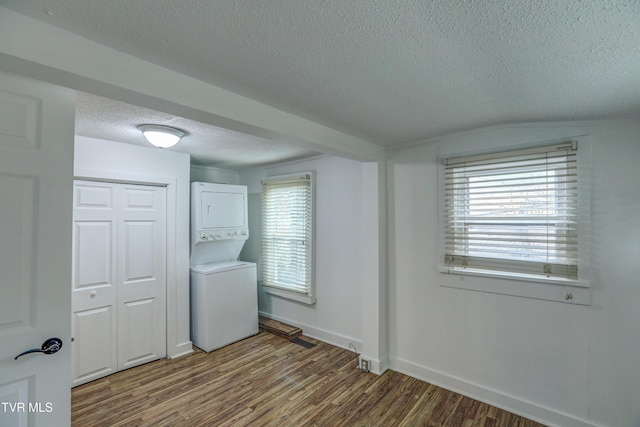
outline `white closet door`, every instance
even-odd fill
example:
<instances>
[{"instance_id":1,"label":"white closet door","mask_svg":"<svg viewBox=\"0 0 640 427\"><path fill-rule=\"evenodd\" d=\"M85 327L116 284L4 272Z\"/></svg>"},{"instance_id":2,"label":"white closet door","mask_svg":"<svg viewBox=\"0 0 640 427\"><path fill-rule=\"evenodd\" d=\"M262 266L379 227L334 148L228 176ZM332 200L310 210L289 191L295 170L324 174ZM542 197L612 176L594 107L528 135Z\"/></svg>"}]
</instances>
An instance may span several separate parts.
<instances>
[{"instance_id":1,"label":"white closet door","mask_svg":"<svg viewBox=\"0 0 640 427\"><path fill-rule=\"evenodd\" d=\"M166 356L166 188L157 187L96 182L76 181L74 188L74 242L73 309L73 386L78 385L107 375L111 373Z\"/></svg>"},{"instance_id":2,"label":"white closet door","mask_svg":"<svg viewBox=\"0 0 640 427\"><path fill-rule=\"evenodd\" d=\"M73 265L72 288L72 334L73 340L72 371L74 386L105 376L116 371L117 367L117 289L117 232L118 212L115 206L117 189L113 184L107 183L76 181L74 185Z\"/></svg>"},{"instance_id":3,"label":"white closet door","mask_svg":"<svg viewBox=\"0 0 640 427\"><path fill-rule=\"evenodd\" d=\"M166 189L162 187L147 187L132 185L122 187L122 207L118 233L118 369L125 369L167 356L166 355Z\"/></svg>"}]
</instances>

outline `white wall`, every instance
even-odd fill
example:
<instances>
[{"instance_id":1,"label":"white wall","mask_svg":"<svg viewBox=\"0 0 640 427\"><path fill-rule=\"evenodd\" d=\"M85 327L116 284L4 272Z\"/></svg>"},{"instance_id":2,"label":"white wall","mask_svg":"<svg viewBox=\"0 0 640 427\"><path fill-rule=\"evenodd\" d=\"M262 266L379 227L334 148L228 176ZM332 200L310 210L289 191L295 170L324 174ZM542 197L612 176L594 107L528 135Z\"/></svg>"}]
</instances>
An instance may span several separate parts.
<instances>
[{"instance_id":1,"label":"white wall","mask_svg":"<svg viewBox=\"0 0 640 427\"><path fill-rule=\"evenodd\" d=\"M575 426L593 425L622 426L640 425L640 370L638 366L640 354L640 308L640 261L640 123L631 121L505 126L465 133L398 150L389 158L390 322L390 350L393 368L397 370L541 421L547 425ZM438 232L437 157L444 147L470 150L542 141L589 134L592 145L591 197L592 215L591 306L585 306L442 287L443 275L438 272ZM468 276L463 279L472 285L481 279Z\"/></svg>"},{"instance_id":2,"label":"white wall","mask_svg":"<svg viewBox=\"0 0 640 427\"><path fill-rule=\"evenodd\" d=\"M304 334L344 347L352 342L360 347L362 336L362 273L361 252L368 249L363 248L360 223L363 212L360 197L363 185L362 178L362 163L335 157L324 157L314 160L297 162L263 169L243 171L240 175L241 184L248 185L250 237L241 254L241 259L260 263L261 243L261 179L270 176L310 170L316 171L315 191L316 227L315 232L316 304L309 306L259 291L259 310L270 317L302 327Z\"/></svg>"},{"instance_id":3,"label":"white wall","mask_svg":"<svg viewBox=\"0 0 640 427\"><path fill-rule=\"evenodd\" d=\"M189 240L190 156L187 154L102 140L76 136L75 143L74 174L76 178L93 179L143 183L154 183L167 185L167 337L167 351L169 358L191 353L189 306Z\"/></svg>"},{"instance_id":4,"label":"white wall","mask_svg":"<svg viewBox=\"0 0 640 427\"><path fill-rule=\"evenodd\" d=\"M191 172L190 181L193 182L207 182L212 183L235 184L239 184L239 172L235 170L223 169L209 166L195 165L191 165L190 174Z\"/></svg>"}]
</instances>

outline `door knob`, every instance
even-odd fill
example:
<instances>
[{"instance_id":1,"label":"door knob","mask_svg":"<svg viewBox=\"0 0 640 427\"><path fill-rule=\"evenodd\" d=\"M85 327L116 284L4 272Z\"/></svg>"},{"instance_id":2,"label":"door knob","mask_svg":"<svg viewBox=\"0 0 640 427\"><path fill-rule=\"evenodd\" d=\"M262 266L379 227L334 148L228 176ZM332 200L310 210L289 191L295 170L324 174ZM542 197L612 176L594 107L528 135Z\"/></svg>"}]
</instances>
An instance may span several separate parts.
<instances>
[{"instance_id":1,"label":"door knob","mask_svg":"<svg viewBox=\"0 0 640 427\"><path fill-rule=\"evenodd\" d=\"M62 340L58 338L49 338L42 344L41 348L37 348L28 350L16 356L14 359L15 360L24 355L31 353L37 353L52 354L58 352L62 346Z\"/></svg>"}]
</instances>

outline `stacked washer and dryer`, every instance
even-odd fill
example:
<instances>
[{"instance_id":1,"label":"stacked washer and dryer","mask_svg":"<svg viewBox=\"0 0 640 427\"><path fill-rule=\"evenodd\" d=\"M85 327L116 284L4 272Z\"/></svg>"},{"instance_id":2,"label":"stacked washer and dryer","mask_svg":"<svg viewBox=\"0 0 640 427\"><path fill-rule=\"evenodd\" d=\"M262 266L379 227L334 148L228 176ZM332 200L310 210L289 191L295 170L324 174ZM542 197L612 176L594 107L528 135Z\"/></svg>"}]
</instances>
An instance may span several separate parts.
<instances>
[{"instance_id":1,"label":"stacked washer and dryer","mask_svg":"<svg viewBox=\"0 0 640 427\"><path fill-rule=\"evenodd\" d=\"M257 280L255 263L238 261L239 254L249 236L246 186L197 182L193 182L191 188L191 246L190 263L191 338L194 345L205 351L209 352L258 333Z\"/></svg>"}]
</instances>

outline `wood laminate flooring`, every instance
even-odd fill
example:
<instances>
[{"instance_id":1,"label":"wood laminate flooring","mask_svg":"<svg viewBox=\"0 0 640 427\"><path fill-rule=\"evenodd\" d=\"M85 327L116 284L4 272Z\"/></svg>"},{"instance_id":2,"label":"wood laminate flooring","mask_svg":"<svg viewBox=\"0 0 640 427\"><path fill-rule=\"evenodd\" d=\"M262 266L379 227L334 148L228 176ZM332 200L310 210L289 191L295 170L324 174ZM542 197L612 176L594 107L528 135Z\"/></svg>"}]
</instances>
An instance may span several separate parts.
<instances>
[{"instance_id":1,"label":"wood laminate flooring","mask_svg":"<svg viewBox=\"0 0 640 427\"><path fill-rule=\"evenodd\" d=\"M388 426L539 427L543 425L393 371L388 371L381 376L357 370L355 353L305 337L303 338L318 345L309 349L262 331L257 335L208 354L198 350L194 354L172 360L161 360L114 374L72 389L72 425L77 427L100 426L276 426Z\"/></svg>"}]
</instances>

